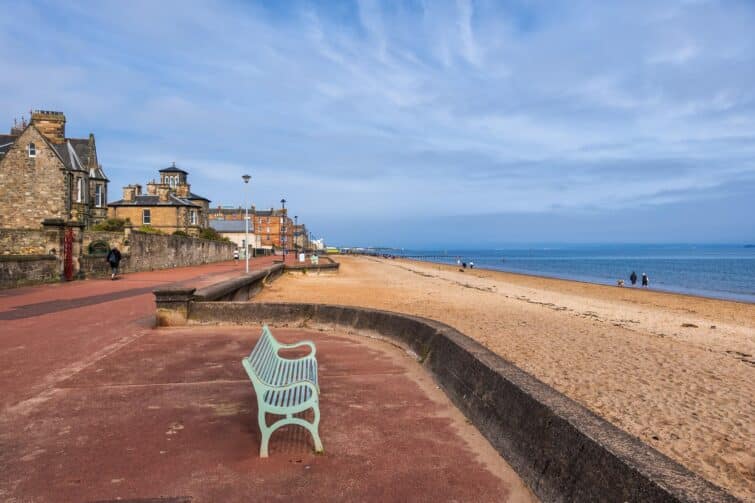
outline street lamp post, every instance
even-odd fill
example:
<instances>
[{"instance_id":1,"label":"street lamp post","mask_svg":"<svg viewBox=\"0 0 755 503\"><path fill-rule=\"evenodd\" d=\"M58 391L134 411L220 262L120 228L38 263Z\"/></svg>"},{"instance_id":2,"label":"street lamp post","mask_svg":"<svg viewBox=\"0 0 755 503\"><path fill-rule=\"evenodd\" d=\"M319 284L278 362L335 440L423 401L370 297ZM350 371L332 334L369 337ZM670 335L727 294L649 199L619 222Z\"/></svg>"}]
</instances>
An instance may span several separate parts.
<instances>
[{"instance_id":1,"label":"street lamp post","mask_svg":"<svg viewBox=\"0 0 755 503\"><path fill-rule=\"evenodd\" d=\"M297 239L298 235L298 215L294 216L295 223L293 231L293 242L295 255L299 256L298 255L298 243ZM297 260L296 257L295 260Z\"/></svg>"},{"instance_id":2,"label":"street lamp post","mask_svg":"<svg viewBox=\"0 0 755 503\"><path fill-rule=\"evenodd\" d=\"M286 198L281 198L280 202L282 206L281 217L281 244L283 256L283 261L285 264L286 256L286 245L285 222L285 208Z\"/></svg>"},{"instance_id":3,"label":"street lamp post","mask_svg":"<svg viewBox=\"0 0 755 503\"><path fill-rule=\"evenodd\" d=\"M244 252L245 256L245 269L246 273L249 273L249 223L248 206L249 205L245 204L245 238L244 242L245 246ZM242 178L246 186L249 182L252 176L246 174L242 176Z\"/></svg>"}]
</instances>

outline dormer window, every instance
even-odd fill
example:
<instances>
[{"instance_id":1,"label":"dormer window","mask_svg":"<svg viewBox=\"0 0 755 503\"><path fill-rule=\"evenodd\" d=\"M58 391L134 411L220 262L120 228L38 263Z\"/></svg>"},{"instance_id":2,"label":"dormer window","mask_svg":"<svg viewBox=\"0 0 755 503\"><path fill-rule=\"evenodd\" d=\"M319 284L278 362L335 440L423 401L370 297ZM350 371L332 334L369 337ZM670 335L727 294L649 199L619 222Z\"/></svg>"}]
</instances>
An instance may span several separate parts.
<instances>
[{"instance_id":1,"label":"dormer window","mask_svg":"<svg viewBox=\"0 0 755 503\"><path fill-rule=\"evenodd\" d=\"M32 158L36 157L36 147L34 143L29 143L27 148L28 156L28 157Z\"/></svg>"}]
</instances>

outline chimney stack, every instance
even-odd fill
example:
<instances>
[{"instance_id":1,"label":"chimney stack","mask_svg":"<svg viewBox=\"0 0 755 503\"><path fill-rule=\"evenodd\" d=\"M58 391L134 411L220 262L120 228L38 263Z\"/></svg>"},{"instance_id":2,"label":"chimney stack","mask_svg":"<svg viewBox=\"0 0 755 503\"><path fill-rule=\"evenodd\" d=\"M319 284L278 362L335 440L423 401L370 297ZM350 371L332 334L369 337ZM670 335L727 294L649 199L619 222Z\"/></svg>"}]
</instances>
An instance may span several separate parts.
<instances>
[{"instance_id":1,"label":"chimney stack","mask_svg":"<svg viewBox=\"0 0 755 503\"><path fill-rule=\"evenodd\" d=\"M65 142L65 125L66 119L64 113L55 111L33 110L31 118L31 123L51 142L55 144L60 144Z\"/></svg>"},{"instance_id":2,"label":"chimney stack","mask_svg":"<svg viewBox=\"0 0 755 503\"><path fill-rule=\"evenodd\" d=\"M131 185L130 185L123 187L123 200L127 202L131 202L135 200L135 187Z\"/></svg>"},{"instance_id":3,"label":"chimney stack","mask_svg":"<svg viewBox=\"0 0 755 503\"><path fill-rule=\"evenodd\" d=\"M170 191L170 187L164 184L157 187L159 202L168 202L169 198Z\"/></svg>"},{"instance_id":4,"label":"chimney stack","mask_svg":"<svg viewBox=\"0 0 755 503\"><path fill-rule=\"evenodd\" d=\"M184 198L189 196L190 188L190 184L184 183L179 183L176 188L176 196Z\"/></svg>"},{"instance_id":5,"label":"chimney stack","mask_svg":"<svg viewBox=\"0 0 755 503\"><path fill-rule=\"evenodd\" d=\"M147 189L147 195L153 195L151 196L157 195L157 184L153 179L151 182L147 183L146 187Z\"/></svg>"}]
</instances>

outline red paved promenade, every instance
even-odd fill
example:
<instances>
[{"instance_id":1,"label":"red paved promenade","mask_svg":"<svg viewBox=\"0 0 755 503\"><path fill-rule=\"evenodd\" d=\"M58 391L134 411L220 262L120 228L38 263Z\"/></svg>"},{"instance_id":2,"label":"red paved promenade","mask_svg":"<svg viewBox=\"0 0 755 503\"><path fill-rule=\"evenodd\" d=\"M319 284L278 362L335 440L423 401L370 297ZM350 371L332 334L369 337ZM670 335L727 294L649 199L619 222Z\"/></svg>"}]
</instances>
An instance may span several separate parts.
<instances>
[{"instance_id":1,"label":"red paved promenade","mask_svg":"<svg viewBox=\"0 0 755 503\"><path fill-rule=\"evenodd\" d=\"M237 327L206 327L153 330L154 308L153 289L170 284L201 286L243 273L243 262L126 275L121 281L95 280L0 291L0 474L0 501L83 501L164 498L168 501L267 501L277 498L312 501L448 501L527 501L530 496L517 477L447 400L417 364L390 345L355 336L281 329L274 331L284 342L311 337L318 346L322 390L321 431L326 455L315 457L304 429L287 427L272 436L269 460L260 460L255 394L238 360L252 347L260 331ZM271 257L255 261L255 269L271 263Z\"/></svg>"}]
</instances>

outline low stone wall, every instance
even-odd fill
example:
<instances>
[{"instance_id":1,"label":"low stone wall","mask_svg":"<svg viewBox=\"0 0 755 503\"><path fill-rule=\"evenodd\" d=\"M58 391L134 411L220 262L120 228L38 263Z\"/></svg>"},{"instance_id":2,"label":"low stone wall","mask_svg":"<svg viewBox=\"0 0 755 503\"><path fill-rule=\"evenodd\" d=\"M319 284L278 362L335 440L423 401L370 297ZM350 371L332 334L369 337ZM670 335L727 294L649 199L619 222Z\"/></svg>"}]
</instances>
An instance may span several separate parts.
<instances>
[{"instance_id":1,"label":"low stone wall","mask_svg":"<svg viewBox=\"0 0 755 503\"><path fill-rule=\"evenodd\" d=\"M86 231L83 249L87 251L89 243L100 241L117 246L122 253L122 258L119 269L121 273L127 273L197 265L233 259L234 243L215 241L183 236L153 234L132 231L125 235L121 233ZM85 277L103 277L110 274L109 266L105 260L105 255L100 254L94 255L84 254L80 259L80 270Z\"/></svg>"},{"instance_id":2,"label":"low stone wall","mask_svg":"<svg viewBox=\"0 0 755 503\"><path fill-rule=\"evenodd\" d=\"M601 418L451 327L435 321L396 313L354 307L306 304L229 302L186 302L187 295L178 305L182 311L172 310L182 324L269 324L311 326L326 325L356 330L384 337L414 353L421 364L431 372L450 398L512 466L538 497L545 501L730 502L737 501L734 497Z\"/></svg>"},{"instance_id":3,"label":"low stone wall","mask_svg":"<svg viewBox=\"0 0 755 503\"><path fill-rule=\"evenodd\" d=\"M9 288L33 284L59 281L60 277L60 262L58 257L51 255L0 255L0 289Z\"/></svg>"},{"instance_id":4,"label":"low stone wall","mask_svg":"<svg viewBox=\"0 0 755 503\"><path fill-rule=\"evenodd\" d=\"M0 228L0 255L43 255L47 254L47 238L43 230L17 229Z\"/></svg>"},{"instance_id":5,"label":"low stone wall","mask_svg":"<svg viewBox=\"0 0 755 503\"><path fill-rule=\"evenodd\" d=\"M340 264L330 257L324 256L318 257L322 262L316 265L314 265L309 262L299 262L289 265L287 263L285 271L290 272L300 272L304 274L311 273L330 273L339 271Z\"/></svg>"},{"instance_id":6,"label":"low stone wall","mask_svg":"<svg viewBox=\"0 0 755 503\"><path fill-rule=\"evenodd\" d=\"M248 300L257 294L264 286L265 281L272 281L282 274L286 266L281 263L265 269L246 274L240 277L225 281L197 290L194 294L191 300L198 301L244 301Z\"/></svg>"},{"instance_id":7,"label":"low stone wall","mask_svg":"<svg viewBox=\"0 0 755 503\"><path fill-rule=\"evenodd\" d=\"M214 241L182 236L171 236L144 233L135 231L131 233L129 241L129 271L140 271L189 266L228 260L232 260L236 246L232 243L220 241Z\"/></svg>"},{"instance_id":8,"label":"low stone wall","mask_svg":"<svg viewBox=\"0 0 755 503\"><path fill-rule=\"evenodd\" d=\"M123 232L83 230L82 245L82 250L84 254L90 254L92 246L101 243L107 244L109 248L115 246L122 252L128 252L128 248L130 233Z\"/></svg>"}]
</instances>

